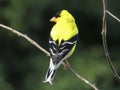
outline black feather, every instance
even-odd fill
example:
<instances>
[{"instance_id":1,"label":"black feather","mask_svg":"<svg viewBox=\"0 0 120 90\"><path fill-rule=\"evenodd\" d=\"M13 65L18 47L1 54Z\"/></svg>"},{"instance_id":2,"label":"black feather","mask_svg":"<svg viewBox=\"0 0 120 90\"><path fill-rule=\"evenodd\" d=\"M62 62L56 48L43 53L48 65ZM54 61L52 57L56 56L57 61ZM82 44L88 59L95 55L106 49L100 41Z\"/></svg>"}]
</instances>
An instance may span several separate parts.
<instances>
[{"instance_id":1,"label":"black feather","mask_svg":"<svg viewBox=\"0 0 120 90\"><path fill-rule=\"evenodd\" d=\"M60 11L56 13L55 16L56 18L60 17L61 11Z\"/></svg>"},{"instance_id":2,"label":"black feather","mask_svg":"<svg viewBox=\"0 0 120 90\"><path fill-rule=\"evenodd\" d=\"M54 65L55 64L56 65L57 64L67 55L76 43L78 38L78 34L76 35L70 39L66 41L64 40L62 40L60 45L58 45L58 40L54 41L53 41L51 37L50 36L49 42L50 40L49 44L50 54Z\"/></svg>"}]
</instances>

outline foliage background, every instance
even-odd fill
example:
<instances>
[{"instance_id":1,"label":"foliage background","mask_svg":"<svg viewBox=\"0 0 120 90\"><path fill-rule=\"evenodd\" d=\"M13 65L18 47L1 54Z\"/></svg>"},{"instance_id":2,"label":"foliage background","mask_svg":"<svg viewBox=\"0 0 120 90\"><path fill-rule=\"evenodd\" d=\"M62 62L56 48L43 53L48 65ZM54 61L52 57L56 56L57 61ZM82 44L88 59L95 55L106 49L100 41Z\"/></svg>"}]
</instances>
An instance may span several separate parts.
<instances>
[{"instance_id":1,"label":"foliage background","mask_svg":"<svg viewBox=\"0 0 120 90\"><path fill-rule=\"evenodd\" d=\"M101 37L102 9L102 0L0 0L0 23L7 25L21 32L26 34L34 40L38 42L41 46L48 50L48 42L49 34L50 30L54 23L50 23L49 20L55 13L63 9L67 9L72 13L76 20L77 25L80 33L77 48L74 54L70 59L71 66L77 71L85 78L96 84L100 90L120 90L120 83L116 80L114 78L105 59L103 50ZM72 89L79 90L93 90L83 82L72 75L70 71L64 71L62 66L59 68L55 78L55 82L53 86L47 84L43 84L42 81L43 79L49 64L49 59L44 53L40 51L23 39L18 37L10 32L0 28L0 90L57 90L74 90ZM120 26L118 22L109 16L108 16L107 20L108 28L107 37L108 41L108 45L111 57L114 65L118 72L120 72L120 68L119 61L120 57L119 53L120 49ZM112 0L108 0L108 6L110 11L117 16L120 17L120 0L116 0L113 2Z\"/></svg>"}]
</instances>

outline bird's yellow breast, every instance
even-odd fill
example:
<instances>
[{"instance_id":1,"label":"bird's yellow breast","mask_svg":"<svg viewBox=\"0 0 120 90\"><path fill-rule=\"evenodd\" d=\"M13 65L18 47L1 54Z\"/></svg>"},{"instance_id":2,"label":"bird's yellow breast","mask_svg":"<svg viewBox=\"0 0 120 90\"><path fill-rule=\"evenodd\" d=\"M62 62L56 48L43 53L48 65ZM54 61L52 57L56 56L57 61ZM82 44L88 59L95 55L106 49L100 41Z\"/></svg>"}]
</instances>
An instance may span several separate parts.
<instances>
[{"instance_id":1,"label":"bird's yellow breast","mask_svg":"<svg viewBox=\"0 0 120 90\"><path fill-rule=\"evenodd\" d=\"M51 34L51 38L55 41L58 40L60 46L61 40L65 40L66 42L68 40L78 33L78 30L75 23L65 23L67 24L57 23L59 24L56 23L53 27L50 34Z\"/></svg>"}]
</instances>

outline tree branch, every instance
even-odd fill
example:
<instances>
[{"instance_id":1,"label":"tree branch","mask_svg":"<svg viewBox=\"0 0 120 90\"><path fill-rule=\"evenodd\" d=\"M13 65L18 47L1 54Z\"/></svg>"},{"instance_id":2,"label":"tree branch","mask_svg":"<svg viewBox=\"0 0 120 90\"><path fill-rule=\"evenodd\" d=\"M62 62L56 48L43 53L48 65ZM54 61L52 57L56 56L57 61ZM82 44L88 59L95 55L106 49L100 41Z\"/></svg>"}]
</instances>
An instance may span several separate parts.
<instances>
[{"instance_id":1,"label":"tree branch","mask_svg":"<svg viewBox=\"0 0 120 90\"><path fill-rule=\"evenodd\" d=\"M75 76L83 81L90 86L95 90L99 90L95 85L95 84L90 83L90 82L81 76L79 76L81 75L77 73L73 68L69 67L69 69Z\"/></svg>"},{"instance_id":2,"label":"tree branch","mask_svg":"<svg viewBox=\"0 0 120 90\"><path fill-rule=\"evenodd\" d=\"M107 41L106 36L107 30L106 17L106 13L110 14L112 17L116 18L117 21L117 18L110 13L108 12L107 7L107 1L105 0L103 0L103 17L102 30L102 38L104 51L106 58L107 61L109 66L110 66L110 68L115 78L119 81L120 81L120 78L113 64L112 63L109 53L107 45Z\"/></svg>"},{"instance_id":3,"label":"tree branch","mask_svg":"<svg viewBox=\"0 0 120 90\"><path fill-rule=\"evenodd\" d=\"M106 12L108 14L119 22L120 22L120 19L118 18L109 11L107 9Z\"/></svg>"},{"instance_id":4,"label":"tree branch","mask_svg":"<svg viewBox=\"0 0 120 90\"><path fill-rule=\"evenodd\" d=\"M47 55L50 56L49 52L43 48L37 43L29 37L26 35L21 33L16 30L2 24L0 24L0 27L5 28L5 29L10 31L19 36L20 37L24 38L25 39L37 48L43 52Z\"/></svg>"},{"instance_id":5,"label":"tree branch","mask_svg":"<svg viewBox=\"0 0 120 90\"><path fill-rule=\"evenodd\" d=\"M26 35L21 33L16 30L2 24L0 24L0 28L1 27L9 31L10 31L15 34L19 36L20 37L24 38L25 39L34 46L44 53L48 56L50 56L49 52L43 48L37 43L29 37ZM73 68L69 67L69 69L76 77L80 79L88 85L95 90L99 90L98 89L95 85L91 83L87 80L78 74Z\"/></svg>"}]
</instances>

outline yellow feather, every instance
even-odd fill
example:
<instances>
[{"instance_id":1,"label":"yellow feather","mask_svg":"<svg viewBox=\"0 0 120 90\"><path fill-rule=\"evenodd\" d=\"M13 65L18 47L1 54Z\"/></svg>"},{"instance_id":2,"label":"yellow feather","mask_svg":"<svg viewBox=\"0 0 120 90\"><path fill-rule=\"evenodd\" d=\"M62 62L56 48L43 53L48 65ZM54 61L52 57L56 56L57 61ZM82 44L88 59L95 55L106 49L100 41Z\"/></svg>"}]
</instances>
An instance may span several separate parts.
<instances>
[{"instance_id":1,"label":"yellow feather","mask_svg":"<svg viewBox=\"0 0 120 90\"><path fill-rule=\"evenodd\" d=\"M66 41L73 37L74 35L78 34L78 30L76 25L75 22L75 21L72 15L65 10L63 10L61 14L61 17L58 18L56 23L53 27L50 34L52 38L54 41L58 40L59 42L59 46L60 44L62 39Z\"/></svg>"}]
</instances>

